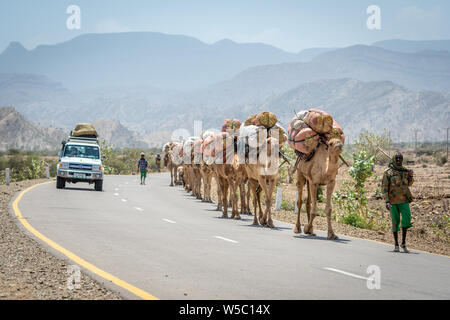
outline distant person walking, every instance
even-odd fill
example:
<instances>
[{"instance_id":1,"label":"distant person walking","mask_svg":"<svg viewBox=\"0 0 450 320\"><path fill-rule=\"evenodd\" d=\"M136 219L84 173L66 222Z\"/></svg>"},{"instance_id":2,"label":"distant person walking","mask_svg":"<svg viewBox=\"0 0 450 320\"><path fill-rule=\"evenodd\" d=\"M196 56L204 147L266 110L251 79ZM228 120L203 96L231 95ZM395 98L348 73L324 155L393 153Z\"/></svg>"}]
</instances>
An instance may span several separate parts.
<instances>
[{"instance_id":1,"label":"distant person walking","mask_svg":"<svg viewBox=\"0 0 450 320\"><path fill-rule=\"evenodd\" d=\"M147 177L148 166L148 162L145 158L145 154L143 153L141 153L141 157L138 161L138 173L140 172L141 185L145 185L146 175Z\"/></svg>"},{"instance_id":2,"label":"distant person walking","mask_svg":"<svg viewBox=\"0 0 450 320\"><path fill-rule=\"evenodd\" d=\"M403 167L403 155L398 152L393 157L388 169L384 173L382 181L382 190L383 196L386 202L386 209L390 211L392 220L392 227L395 243L394 252L399 252L398 233L400 230L400 224L402 229L402 241L401 248L407 254L409 251L406 246L406 237L407 231L411 226L411 215L409 203L412 202L413 198L409 188L414 183L413 171Z\"/></svg>"},{"instance_id":3,"label":"distant person walking","mask_svg":"<svg viewBox=\"0 0 450 320\"><path fill-rule=\"evenodd\" d=\"M158 153L155 158L156 168L157 168L157 172L160 172L161 166L161 155Z\"/></svg>"}]
</instances>

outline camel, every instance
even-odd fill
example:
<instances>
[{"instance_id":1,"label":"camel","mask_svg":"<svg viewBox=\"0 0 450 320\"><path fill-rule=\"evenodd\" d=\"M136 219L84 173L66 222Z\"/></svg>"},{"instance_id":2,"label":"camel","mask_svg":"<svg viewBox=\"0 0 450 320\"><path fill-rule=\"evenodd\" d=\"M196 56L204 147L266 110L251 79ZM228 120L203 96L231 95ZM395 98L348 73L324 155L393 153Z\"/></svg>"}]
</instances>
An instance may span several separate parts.
<instances>
[{"instance_id":1,"label":"camel","mask_svg":"<svg viewBox=\"0 0 450 320\"><path fill-rule=\"evenodd\" d=\"M241 184L242 180L245 176L245 172L244 165L240 164L238 159L236 146L235 144L236 138L222 132L223 135L219 136L219 140L225 138L229 144L227 152L223 150L218 151L215 163L212 165L216 175L221 196L221 204L223 213L222 217L227 218L228 216L228 208L229 204L228 197L228 192L230 192L232 211L231 217L237 220L241 219L238 207L237 189ZM242 186L240 189L241 205L245 195ZM216 161L221 158L224 161Z\"/></svg>"},{"instance_id":2,"label":"camel","mask_svg":"<svg viewBox=\"0 0 450 320\"><path fill-rule=\"evenodd\" d=\"M183 186L184 188L186 184L184 176L184 170L183 166L179 166L177 169L177 171L178 177L181 182Z\"/></svg>"},{"instance_id":3,"label":"camel","mask_svg":"<svg viewBox=\"0 0 450 320\"><path fill-rule=\"evenodd\" d=\"M183 144L183 158L182 156L183 162L184 172L186 184L185 185L185 190L188 192L192 192L194 196L198 196L196 186L196 171L194 161L194 144L195 138L190 136Z\"/></svg>"},{"instance_id":4,"label":"camel","mask_svg":"<svg viewBox=\"0 0 450 320\"><path fill-rule=\"evenodd\" d=\"M177 149L178 144L173 142L167 143L164 147L163 153L164 163L167 167L171 175L171 181L170 186L174 186L174 182L176 185L180 184L178 180L177 169L180 164L181 164L178 158L174 153L174 149Z\"/></svg>"},{"instance_id":5,"label":"camel","mask_svg":"<svg viewBox=\"0 0 450 320\"><path fill-rule=\"evenodd\" d=\"M258 226L258 218L261 225L266 225L272 228L274 227L273 221L271 215L272 195L276 185L278 177L278 170L279 142L277 138L273 137L267 137L264 144L259 147L259 152L256 163L252 163L246 156L245 163L245 170L249 179L250 187L254 195L253 203L255 208L253 224ZM265 210L263 214L260 203L260 192L263 191L265 196ZM257 218L256 206L256 202L258 202L259 210L259 216Z\"/></svg>"},{"instance_id":6,"label":"camel","mask_svg":"<svg viewBox=\"0 0 450 320\"><path fill-rule=\"evenodd\" d=\"M326 196L327 198L325 211L327 216L328 232L328 239L333 240L338 238L334 233L331 222L331 214L332 210L331 201L332 194L335 186L335 179L338 172L338 160L343 148L343 144L341 140L337 138L333 138L327 141L323 138L321 138L315 153L309 161L301 160L297 160L297 177L298 199L297 205L298 209L297 221L294 231L296 233L301 233L300 213L302 204L302 196L303 188L306 182L308 190L308 194L306 206L308 222L304 228L304 233L315 236L313 229L313 221L317 213L317 191L319 186L326 185L327 189Z\"/></svg>"},{"instance_id":7,"label":"camel","mask_svg":"<svg viewBox=\"0 0 450 320\"><path fill-rule=\"evenodd\" d=\"M203 181L203 201L208 202L212 202L211 193L211 184L213 175L214 175L212 166L207 164L204 160L201 164L200 167L200 171L201 177Z\"/></svg>"}]
</instances>

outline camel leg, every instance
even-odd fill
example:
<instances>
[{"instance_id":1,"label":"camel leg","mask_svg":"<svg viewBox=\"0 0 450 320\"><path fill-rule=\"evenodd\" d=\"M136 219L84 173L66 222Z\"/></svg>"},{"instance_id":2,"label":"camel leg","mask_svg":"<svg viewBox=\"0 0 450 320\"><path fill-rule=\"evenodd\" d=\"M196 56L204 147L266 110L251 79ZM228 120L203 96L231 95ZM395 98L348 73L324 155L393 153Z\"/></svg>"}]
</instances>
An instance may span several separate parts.
<instances>
[{"instance_id":1,"label":"camel leg","mask_svg":"<svg viewBox=\"0 0 450 320\"><path fill-rule=\"evenodd\" d=\"M297 207L298 209L296 227L295 225L294 233L301 233L301 225L300 216L302 204L302 196L303 190L305 183L305 178L299 172L297 175L297 188L298 196Z\"/></svg>"},{"instance_id":2,"label":"camel leg","mask_svg":"<svg viewBox=\"0 0 450 320\"><path fill-rule=\"evenodd\" d=\"M253 180L249 180L249 188L248 193L252 192L253 194L253 198L254 214L253 225L259 225L258 221L257 208L257 194L256 196L257 190L256 192L257 187L257 183Z\"/></svg>"},{"instance_id":3,"label":"camel leg","mask_svg":"<svg viewBox=\"0 0 450 320\"><path fill-rule=\"evenodd\" d=\"M248 212L246 199L245 188L245 182L243 181L242 180L239 187L240 195L241 213L242 214L247 214Z\"/></svg>"},{"instance_id":4,"label":"camel leg","mask_svg":"<svg viewBox=\"0 0 450 320\"><path fill-rule=\"evenodd\" d=\"M237 188L241 186L241 182L242 178L240 177L235 177L235 181L233 183L233 207L234 212L235 210L234 219L236 220L240 220L241 218L240 213L238 207L238 202L239 198L237 194ZM242 192L240 192L241 197L241 210L242 208Z\"/></svg>"},{"instance_id":5,"label":"camel leg","mask_svg":"<svg viewBox=\"0 0 450 320\"><path fill-rule=\"evenodd\" d=\"M217 211L221 211L223 204L222 206L223 201L222 196L222 190L220 184L219 178L216 175L215 177L217 188L217 196L218 198Z\"/></svg>"},{"instance_id":6,"label":"camel leg","mask_svg":"<svg viewBox=\"0 0 450 320\"><path fill-rule=\"evenodd\" d=\"M335 184L335 180L331 181L327 184L327 196L326 209L325 209L327 217L328 231L328 239L333 240L339 239L338 238L335 234L332 228L331 217L332 208L331 203L332 194L334 190Z\"/></svg>"},{"instance_id":7,"label":"camel leg","mask_svg":"<svg viewBox=\"0 0 450 320\"><path fill-rule=\"evenodd\" d=\"M309 222L311 214L311 194L310 185L309 181L306 181L307 185L307 200L306 204L307 220Z\"/></svg>"},{"instance_id":8,"label":"camel leg","mask_svg":"<svg viewBox=\"0 0 450 320\"><path fill-rule=\"evenodd\" d=\"M222 197L222 209L223 213L222 217L224 218L228 218L228 198L227 200L228 194L228 180L221 177L218 179L220 180Z\"/></svg>"},{"instance_id":9,"label":"camel leg","mask_svg":"<svg viewBox=\"0 0 450 320\"><path fill-rule=\"evenodd\" d=\"M212 174L209 173L207 176L206 189L206 194L207 200L208 202L212 202L211 195L211 188L212 178Z\"/></svg>"},{"instance_id":10,"label":"camel leg","mask_svg":"<svg viewBox=\"0 0 450 320\"><path fill-rule=\"evenodd\" d=\"M173 179L174 181L173 173L173 169L171 166L169 170L170 170L171 177L171 181L170 186L174 186L174 182Z\"/></svg>"},{"instance_id":11,"label":"camel leg","mask_svg":"<svg viewBox=\"0 0 450 320\"><path fill-rule=\"evenodd\" d=\"M246 179L248 180L246 192L246 199L248 214L252 214L250 206L250 200L251 190L252 192L251 187L251 183L250 179Z\"/></svg>"},{"instance_id":12,"label":"camel leg","mask_svg":"<svg viewBox=\"0 0 450 320\"><path fill-rule=\"evenodd\" d=\"M173 176L174 180L172 183L173 186L173 184L177 185L178 184L177 171L177 167L175 166L172 167L173 172Z\"/></svg>"},{"instance_id":13,"label":"camel leg","mask_svg":"<svg viewBox=\"0 0 450 320\"><path fill-rule=\"evenodd\" d=\"M266 197L266 207L268 220L267 223L268 227L273 228L274 228L273 219L272 221L271 212L272 196L276 183L277 178L273 178L269 180L268 189L268 194L271 196Z\"/></svg>"},{"instance_id":14,"label":"camel leg","mask_svg":"<svg viewBox=\"0 0 450 320\"><path fill-rule=\"evenodd\" d=\"M201 185L202 181L201 179L201 175L198 169L196 169L196 189L197 199L202 199L201 190Z\"/></svg>"},{"instance_id":15,"label":"camel leg","mask_svg":"<svg viewBox=\"0 0 450 320\"><path fill-rule=\"evenodd\" d=\"M268 200L267 202L268 197L271 197L271 194L268 194L267 182L265 178L263 177L261 177L259 183L265 196L265 200L266 208L262 217L260 215L260 221L261 225L265 225L267 221L267 210Z\"/></svg>"},{"instance_id":16,"label":"camel leg","mask_svg":"<svg viewBox=\"0 0 450 320\"><path fill-rule=\"evenodd\" d=\"M261 197L262 189L258 183L256 185L256 198L258 206L258 210L259 210L258 214L260 222L261 223L263 216L263 212L261 204ZM256 207L255 209L255 216L256 214Z\"/></svg>"},{"instance_id":17,"label":"camel leg","mask_svg":"<svg viewBox=\"0 0 450 320\"><path fill-rule=\"evenodd\" d=\"M201 178L203 182L203 186L202 184L203 190L203 197L202 202L208 201L207 200L207 194L206 192L207 188L206 179L205 181L206 177L206 176L203 172L202 170L201 173Z\"/></svg>"},{"instance_id":18,"label":"camel leg","mask_svg":"<svg viewBox=\"0 0 450 320\"><path fill-rule=\"evenodd\" d=\"M313 236L317 235L313 232L313 221L316 215L317 211L317 196L318 184L314 184L310 183L310 196L311 198L307 200L312 202L311 203L312 207L312 212L310 215L308 223L305 227L304 230L305 234L309 234Z\"/></svg>"}]
</instances>

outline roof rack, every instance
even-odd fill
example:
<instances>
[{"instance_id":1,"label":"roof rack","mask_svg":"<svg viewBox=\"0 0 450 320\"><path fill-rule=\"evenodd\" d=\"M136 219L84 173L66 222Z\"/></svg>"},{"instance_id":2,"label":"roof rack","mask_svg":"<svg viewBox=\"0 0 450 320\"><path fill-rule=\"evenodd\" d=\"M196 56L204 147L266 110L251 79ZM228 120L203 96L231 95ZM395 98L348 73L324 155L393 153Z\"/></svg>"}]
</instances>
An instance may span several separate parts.
<instances>
[{"instance_id":1,"label":"roof rack","mask_svg":"<svg viewBox=\"0 0 450 320\"><path fill-rule=\"evenodd\" d=\"M73 142L75 141L87 143L96 143L96 145L99 141L99 139L98 138L80 137L69 136L69 138L67 142Z\"/></svg>"}]
</instances>

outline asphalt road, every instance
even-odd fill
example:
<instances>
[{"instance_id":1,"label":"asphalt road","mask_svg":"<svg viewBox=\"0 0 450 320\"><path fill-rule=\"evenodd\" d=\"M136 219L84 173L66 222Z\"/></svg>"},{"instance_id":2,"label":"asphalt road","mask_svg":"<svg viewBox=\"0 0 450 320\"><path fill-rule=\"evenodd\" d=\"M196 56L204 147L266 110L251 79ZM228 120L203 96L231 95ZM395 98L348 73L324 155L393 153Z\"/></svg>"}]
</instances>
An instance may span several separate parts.
<instances>
[{"instance_id":1,"label":"asphalt road","mask_svg":"<svg viewBox=\"0 0 450 320\"><path fill-rule=\"evenodd\" d=\"M251 225L253 217L244 215L240 221L219 218L222 214L214 210L217 205L202 202L189 195L180 187L170 187L168 174L149 175L147 186L140 185L137 176L107 176L104 183L104 192L96 192L86 184L68 185L67 189L57 191L55 183L41 185L25 194L18 205L23 216L37 230L58 244L99 268L161 299L450 299L450 258L411 250L410 254L392 252L393 247L374 242L341 236L337 241L326 240L326 233L317 232L317 237L293 234L292 225L275 221L276 228L272 229ZM377 266L380 271L380 288L368 289L367 282L369 266ZM133 294L113 284L106 285L120 291L127 298L137 298Z\"/></svg>"}]
</instances>

